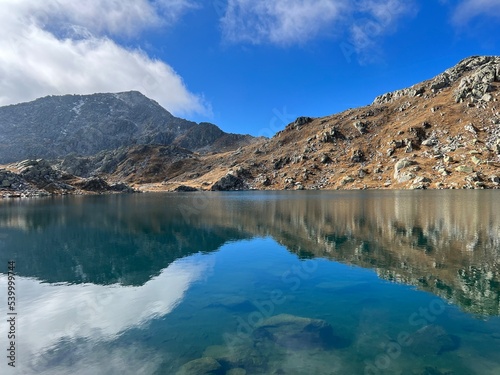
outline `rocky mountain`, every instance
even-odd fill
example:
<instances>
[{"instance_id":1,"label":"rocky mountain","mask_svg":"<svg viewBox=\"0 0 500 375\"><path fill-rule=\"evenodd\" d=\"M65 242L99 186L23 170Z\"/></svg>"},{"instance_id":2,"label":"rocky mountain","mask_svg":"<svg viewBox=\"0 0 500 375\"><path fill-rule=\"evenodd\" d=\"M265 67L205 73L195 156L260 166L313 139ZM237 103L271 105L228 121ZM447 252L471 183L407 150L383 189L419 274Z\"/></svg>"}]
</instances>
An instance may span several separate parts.
<instances>
[{"instance_id":1,"label":"rocky mountain","mask_svg":"<svg viewBox=\"0 0 500 375\"><path fill-rule=\"evenodd\" d=\"M227 134L214 125L207 123L199 124L175 117L157 103L138 92L132 91L112 94L48 96L34 101L0 108L0 163L6 163L29 159L43 158L50 159L65 157L69 155L90 156L105 150L112 150L122 147L151 144L162 145L176 145L190 150L203 152L236 149L253 141L254 137L243 135Z\"/></svg>"},{"instance_id":2,"label":"rocky mountain","mask_svg":"<svg viewBox=\"0 0 500 375\"><path fill-rule=\"evenodd\" d=\"M369 105L321 118L299 117L269 140L224 133L214 125L206 123L197 124L174 117L157 104L136 92L43 98L34 102L0 108L0 157L10 161L30 157L59 158L50 162L54 170L83 179L98 178L110 184L125 182L139 191L247 190L362 189L463 189L500 188L500 56L474 56L465 59L437 76L408 88L380 95ZM4 191L12 188L13 175L1 181ZM14 164L4 168L5 173L16 173L19 168Z\"/></svg>"},{"instance_id":3,"label":"rocky mountain","mask_svg":"<svg viewBox=\"0 0 500 375\"><path fill-rule=\"evenodd\" d=\"M200 189L225 190L258 189L354 189L375 188L379 189L432 188L498 188L500 184L500 56L473 56L429 80L405 89L381 95L370 105L321 118L301 117L271 138L227 154L207 155L189 166L188 170L158 184L155 188L171 190L184 186Z\"/></svg>"}]
</instances>

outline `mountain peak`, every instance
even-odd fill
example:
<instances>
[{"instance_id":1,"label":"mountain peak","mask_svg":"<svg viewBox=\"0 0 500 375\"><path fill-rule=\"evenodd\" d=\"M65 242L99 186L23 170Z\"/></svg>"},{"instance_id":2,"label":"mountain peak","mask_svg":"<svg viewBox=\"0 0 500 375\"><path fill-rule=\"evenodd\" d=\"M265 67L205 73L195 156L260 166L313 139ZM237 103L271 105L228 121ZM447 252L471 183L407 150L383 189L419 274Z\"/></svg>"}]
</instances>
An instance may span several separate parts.
<instances>
[{"instance_id":1,"label":"mountain peak","mask_svg":"<svg viewBox=\"0 0 500 375\"><path fill-rule=\"evenodd\" d=\"M89 95L75 95L49 96L25 103L0 108L0 162L4 163L28 159L46 158L51 159L64 157L71 153L82 156L89 156L102 151L142 144L168 145L181 142L184 147L196 152L201 146L204 150L210 149L215 140L227 134L214 125L209 129L210 137L204 134L205 125L200 127L194 122L175 117L155 101L148 98L137 90L117 93L97 93ZM238 148L242 143L246 144L251 137L242 136L234 140L233 148ZM197 132L189 131L197 128Z\"/></svg>"}]
</instances>

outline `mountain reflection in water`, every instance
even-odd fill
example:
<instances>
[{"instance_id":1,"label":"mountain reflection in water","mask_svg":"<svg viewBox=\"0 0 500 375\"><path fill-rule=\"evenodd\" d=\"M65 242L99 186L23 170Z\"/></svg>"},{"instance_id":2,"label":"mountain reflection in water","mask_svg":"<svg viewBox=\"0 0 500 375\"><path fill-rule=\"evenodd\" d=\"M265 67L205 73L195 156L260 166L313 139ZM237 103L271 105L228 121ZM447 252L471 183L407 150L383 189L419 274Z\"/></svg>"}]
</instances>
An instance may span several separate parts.
<instances>
[{"instance_id":1,"label":"mountain reflection in water","mask_svg":"<svg viewBox=\"0 0 500 375\"><path fill-rule=\"evenodd\" d=\"M227 242L256 237L270 236L290 251L302 257L322 257L341 262L374 269L381 278L412 285L440 296L470 312L485 315L500 315L500 202L495 192L460 191L402 192L294 192L259 192L226 194L208 193L88 197L0 202L0 247L0 264L5 264L15 248L19 274L48 282L143 285L175 260L199 252L213 252Z\"/></svg>"}]
</instances>

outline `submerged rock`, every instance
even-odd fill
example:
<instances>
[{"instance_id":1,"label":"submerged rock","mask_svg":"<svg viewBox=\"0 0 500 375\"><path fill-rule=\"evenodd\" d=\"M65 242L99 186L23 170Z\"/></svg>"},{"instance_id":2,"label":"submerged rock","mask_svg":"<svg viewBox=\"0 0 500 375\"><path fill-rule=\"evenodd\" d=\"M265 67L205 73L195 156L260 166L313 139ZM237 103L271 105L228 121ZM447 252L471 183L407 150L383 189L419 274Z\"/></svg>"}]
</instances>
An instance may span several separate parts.
<instances>
[{"instance_id":1,"label":"submerged rock","mask_svg":"<svg viewBox=\"0 0 500 375\"><path fill-rule=\"evenodd\" d=\"M438 369L434 367L429 367L428 365L421 374L422 375L450 375L454 374L450 371L441 371Z\"/></svg>"},{"instance_id":2,"label":"submerged rock","mask_svg":"<svg viewBox=\"0 0 500 375\"><path fill-rule=\"evenodd\" d=\"M177 375L222 375L222 367L220 363L213 358L208 357L204 357L189 362L183 365L177 373Z\"/></svg>"},{"instance_id":3,"label":"submerged rock","mask_svg":"<svg viewBox=\"0 0 500 375\"><path fill-rule=\"evenodd\" d=\"M269 340L283 347L295 349L312 349L317 348L322 349L326 349L332 346L334 337L332 328L330 324L324 320L307 318L286 314L281 314L269 318L257 325L253 335L256 340Z\"/></svg>"},{"instance_id":4,"label":"submerged rock","mask_svg":"<svg viewBox=\"0 0 500 375\"><path fill-rule=\"evenodd\" d=\"M411 337L412 341L411 348L412 352L416 355L422 356L423 355L439 355L445 352L456 350L461 345L458 337L447 333L443 327L436 325L428 325L415 332Z\"/></svg>"},{"instance_id":5,"label":"submerged rock","mask_svg":"<svg viewBox=\"0 0 500 375\"><path fill-rule=\"evenodd\" d=\"M246 375L247 373L248 372L244 369L240 368L234 368L226 372L226 375Z\"/></svg>"}]
</instances>

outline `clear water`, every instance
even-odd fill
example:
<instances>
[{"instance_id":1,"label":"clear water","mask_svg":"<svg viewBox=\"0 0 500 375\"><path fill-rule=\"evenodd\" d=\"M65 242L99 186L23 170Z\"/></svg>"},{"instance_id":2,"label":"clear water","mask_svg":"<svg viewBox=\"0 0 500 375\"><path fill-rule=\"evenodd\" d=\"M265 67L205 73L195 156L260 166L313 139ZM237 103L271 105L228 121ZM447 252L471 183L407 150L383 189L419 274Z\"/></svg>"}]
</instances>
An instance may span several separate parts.
<instances>
[{"instance_id":1,"label":"clear water","mask_svg":"<svg viewBox=\"0 0 500 375\"><path fill-rule=\"evenodd\" d=\"M7 262L16 260L17 286L16 368L8 367L6 355L0 356L1 373L23 374L230 374L482 374L500 374L500 195L493 191L440 191L426 192L278 192L153 194L0 201L0 348L7 353Z\"/></svg>"}]
</instances>

